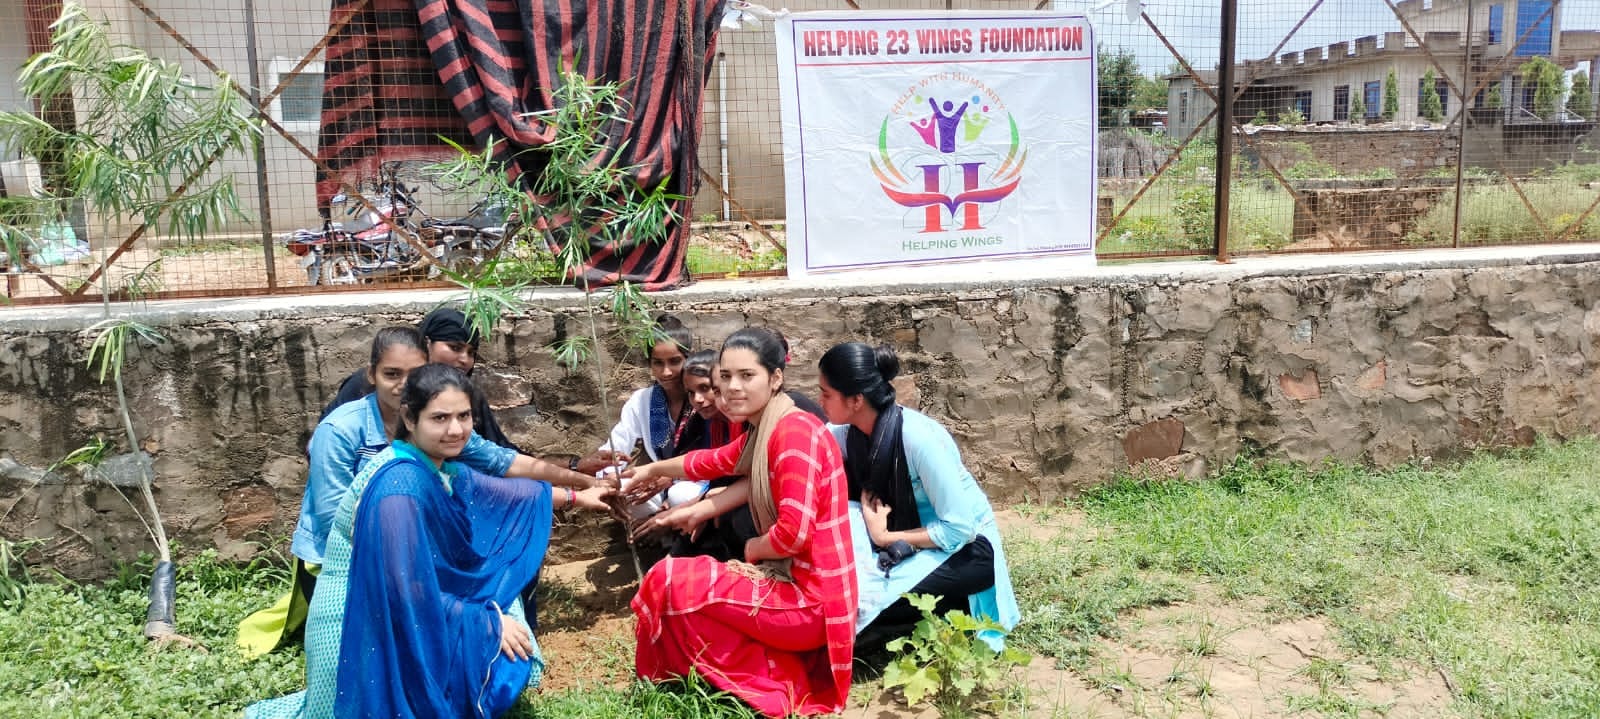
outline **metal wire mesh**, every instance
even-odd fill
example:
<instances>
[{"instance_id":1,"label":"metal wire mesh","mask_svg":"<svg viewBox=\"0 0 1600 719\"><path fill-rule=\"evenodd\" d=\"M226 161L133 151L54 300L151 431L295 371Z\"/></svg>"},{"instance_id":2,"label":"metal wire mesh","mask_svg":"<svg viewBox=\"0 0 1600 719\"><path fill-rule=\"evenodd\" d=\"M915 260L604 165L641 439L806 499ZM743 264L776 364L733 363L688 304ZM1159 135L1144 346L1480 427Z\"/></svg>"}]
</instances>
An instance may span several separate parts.
<instances>
[{"instance_id":1,"label":"metal wire mesh","mask_svg":"<svg viewBox=\"0 0 1600 719\"><path fill-rule=\"evenodd\" d=\"M1096 25L1100 87L1098 253L1101 258L1416 248L1600 239L1600 142L1595 142L1600 5L1546 0L1239 0L1233 94L1235 151L1226 159L1216 153L1220 0L1091 3L1086 0L920 0L785 2L789 10L1083 10ZM132 219L77 213L36 233L38 245L9 254L4 294L12 303L94 300L105 290L119 297L301 292L437 279L420 256L439 243L435 219L473 217L474 202L424 172L427 160L353 166L331 176L318 146L362 139L324 130L325 83L365 82L375 98L363 113L403 107L411 118L452 111L432 98L398 97L392 89L434 72L424 46L395 28L416 22L373 0L286 1L90 0L86 6L123 42L175 63L202 85L234 85L258 108L266 126L259 149L219 156L201 180L232 178L241 213L202 237L181 237ZM770 21L721 30L704 95L689 265L699 277L782 271L785 260L783 153L772 25ZM74 97L77 107L40 107L23 96L14 70L47 46L59 0L0 0L0 62L13 80L0 83L0 110L31 110L51 122L70 124L95 97ZM389 239L360 258L306 251L306 239L328 229L353 235L375 228ZM46 173L11 149L3 158L0 191L23 194ZM360 56L327 49L330 35L349 24L368 39ZM1228 230L1220 237L1213 231L1214 199L1221 175L1230 176ZM319 212L317 182L335 176L342 200Z\"/></svg>"},{"instance_id":2,"label":"metal wire mesh","mask_svg":"<svg viewBox=\"0 0 1600 719\"><path fill-rule=\"evenodd\" d=\"M1236 112L1238 139L1228 245L1234 254L1276 251L1337 251L1565 241L1595 238L1588 215L1597 195L1586 183L1595 175L1596 158L1587 145L1595 126L1589 66L1600 51L1593 6L1547 1L1414 0L1354 3L1242 1L1239 7L1241 58ZM1293 33L1276 32L1292 21Z\"/></svg>"}]
</instances>

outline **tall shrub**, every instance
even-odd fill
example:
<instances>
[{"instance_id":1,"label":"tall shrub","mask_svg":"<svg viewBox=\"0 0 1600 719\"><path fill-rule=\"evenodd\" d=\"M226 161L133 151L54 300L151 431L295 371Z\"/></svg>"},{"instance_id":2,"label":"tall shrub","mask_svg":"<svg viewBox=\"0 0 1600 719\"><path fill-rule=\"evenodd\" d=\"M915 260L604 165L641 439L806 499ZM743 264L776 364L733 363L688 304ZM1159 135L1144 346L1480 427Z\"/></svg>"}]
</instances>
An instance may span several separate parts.
<instances>
[{"instance_id":1,"label":"tall shrub","mask_svg":"<svg viewBox=\"0 0 1600 719\"><path fill-rule=\"evenodd\" d=\"M1519 66L1519 72L1523 77L1526 84L1534 89L1532 113L1545 120L1554 120L1561 107L1561 100L1567 89L1563 69L1545 57L1535 57Z\"/></svg>"},{"instance_id":2,"label":"tall shrub","mask_svg":"<svg viewBox=\"0 0 1600 719\"><path fill-rule=\"evenodd\" d=\"M1424 74L1422 80L1423 86L1419 114L1430 122L1440 122L1443 118L1443 110L1441 100L1437 90L1437 83L1435 73L1431 67Z\"/></svg>"},{"instance_id":3,"label":"tall shrub","mask_svg":"<svg viewBox=\"0 0 1600 719\"><path fill-rule=\"evenodd\" d=\"M1384 85L1384 95L1381 115L1384 120L1389 121L1394 119L1399 109L1399 92L1397 75L1392 67L1386 77Z\"/></svg>"},{"instance_id":4,"label":"tall shrub","mask_svg":"<svg viewBox=\"0 0 1600 719\"><path fill-rule=\"evenodd\" d=\"M1566 104L1567 109L1587 119L1594 119L1594 110L1593 99L1590 89L1590 81L1588 73L1583 71L1579 71L1573 74Z\"/></svg>"}]
</instances>

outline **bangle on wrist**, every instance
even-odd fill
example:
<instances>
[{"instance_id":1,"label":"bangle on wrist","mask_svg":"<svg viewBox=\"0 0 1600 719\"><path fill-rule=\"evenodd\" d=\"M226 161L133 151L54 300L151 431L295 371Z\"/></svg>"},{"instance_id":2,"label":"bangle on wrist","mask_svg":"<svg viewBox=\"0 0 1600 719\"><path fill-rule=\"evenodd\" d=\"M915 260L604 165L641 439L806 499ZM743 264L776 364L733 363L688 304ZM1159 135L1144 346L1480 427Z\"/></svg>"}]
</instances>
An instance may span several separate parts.
<instances>
[{"instance_id":1,"label":"bangle on wrist","mask_svg":"<svg viewBox=\"0 0 1600 719\"><path fill-rule=\"evenodd\" d=\"M568 499L563 509L568 510L572 509L575 505L576 499L576 490L569 488L567 490Z\"/></svg>"}]
</instances>

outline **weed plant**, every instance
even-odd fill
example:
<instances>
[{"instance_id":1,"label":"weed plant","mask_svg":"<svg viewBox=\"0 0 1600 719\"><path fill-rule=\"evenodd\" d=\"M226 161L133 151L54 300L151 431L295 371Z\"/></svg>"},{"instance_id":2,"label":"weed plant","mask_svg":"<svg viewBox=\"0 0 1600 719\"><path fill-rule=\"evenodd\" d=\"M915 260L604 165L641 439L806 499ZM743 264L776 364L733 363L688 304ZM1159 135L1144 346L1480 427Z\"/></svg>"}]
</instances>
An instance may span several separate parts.
<instances>
[{"instance_id":1,"label":"weed plant","mask_svg":"<svg viewBox=\"0 0 1600 719\"><path fill-rule=\"evenodd\" d=\"M885 689L898 689L911 706L928 698L944 718L966 717L993 705L998 692L1014 667L1026 665L1032 657L1011 646L997 651L978 638L982 631L1004 631L1002 626L989 618L975 618L962 611L950 611L941 616L936 613L937 596L918 594L905 597L922 615L911 635L890 640L884 648L897 654L884 669L883 678Z\"/></svg>"}]
</instances>

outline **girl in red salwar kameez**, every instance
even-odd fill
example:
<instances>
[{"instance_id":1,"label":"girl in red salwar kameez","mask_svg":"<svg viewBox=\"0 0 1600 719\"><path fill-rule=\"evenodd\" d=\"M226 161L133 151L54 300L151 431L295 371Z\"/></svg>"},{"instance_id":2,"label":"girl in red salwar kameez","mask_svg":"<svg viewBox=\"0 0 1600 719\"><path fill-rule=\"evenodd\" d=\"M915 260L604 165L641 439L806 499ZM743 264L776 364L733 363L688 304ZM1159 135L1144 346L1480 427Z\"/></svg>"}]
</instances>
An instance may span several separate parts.
<instances>
[{"instance_id":1,"label":"girl in red salwar kameez","mask_svg":"<svg viewBox=\"0 0 1600 719\"><path fill-rule=\"evenodd\" d=\"M852 668L856 589L843 466L837 442L818 419L796 408L781 388L785 359L780 340L769 329L747 328L731 335L722 347L718 382L731 416L747 418L753 428L738 442L635 468L627 495L647 497L673 478L709 479L736 474L748 477L698 502L673 510L677 526L695 530L707 520L748 502L760 534L745 545L744 561L719 562L707 556L665 558L647 573L631 606L637 616L636 670L641 677L660 681L697 673L714 685L737 696L767 716L840 712L847 700Z\"/></svg>"}]
</instances>

